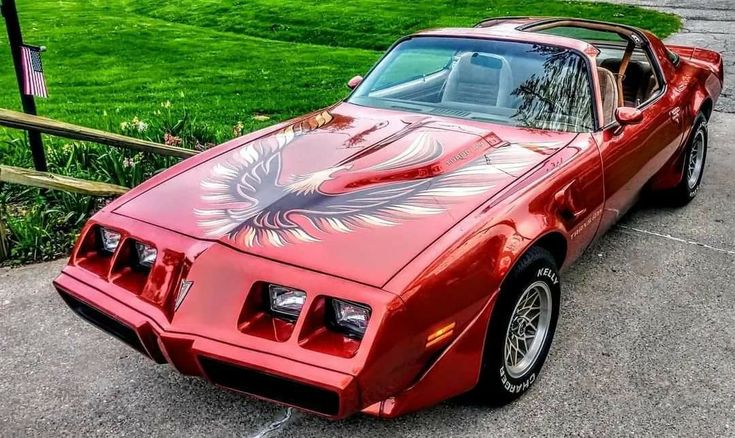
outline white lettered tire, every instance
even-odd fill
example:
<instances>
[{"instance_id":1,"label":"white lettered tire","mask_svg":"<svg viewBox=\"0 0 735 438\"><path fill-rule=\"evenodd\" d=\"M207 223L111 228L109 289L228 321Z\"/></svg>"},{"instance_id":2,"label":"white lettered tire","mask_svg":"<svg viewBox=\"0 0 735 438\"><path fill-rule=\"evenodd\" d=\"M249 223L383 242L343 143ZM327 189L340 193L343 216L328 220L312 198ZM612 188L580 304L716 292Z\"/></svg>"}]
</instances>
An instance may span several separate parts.
<instances>
[{"instance_id":1,"label":"white lettered tire","mask_svg":"<svg viewBox=\"0 0 735 438\"><path fill-rule=\"evenodd\" d=\"M538 374L545 360L552 342L558 317L560 298L560 282L558 270L553 256L546 249L534 247L525 254L508 275L501 288L500 296L494 308L487 335L480 380L474 392L476 396L485 402L498 405L509 403L528 390L538 379Z\"/></svg>"}]
</instances>

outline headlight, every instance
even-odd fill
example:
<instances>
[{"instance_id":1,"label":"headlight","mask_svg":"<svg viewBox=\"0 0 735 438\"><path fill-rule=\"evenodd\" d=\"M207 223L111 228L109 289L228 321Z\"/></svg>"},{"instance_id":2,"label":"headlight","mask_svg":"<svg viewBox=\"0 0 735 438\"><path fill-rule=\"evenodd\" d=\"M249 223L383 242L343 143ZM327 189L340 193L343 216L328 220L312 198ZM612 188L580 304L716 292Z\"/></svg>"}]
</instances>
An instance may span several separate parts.
<instances>
[{"instance_id":1,"label":"headlight","mask_svg":"<svg viewBox=\"0 0 735 438\"><path fill-rule=\"evenodd\" d=\"M100 228L101 247L105 252L112 253L116 250L120 242L121 236L119 232L104 228Z\"/></svg>"},{"instance_id":2,"label":"headlight","mask_svg":"<svg viewBox=\"0 0 735 438\"><path fill-rule=\"evenodd\" d=\"M306 293L303 291L282 286L270 284L268 287L270 309L272 313L290 320L295 320L298 318L306 299Z\"/></svg>"},{"instance_id":3,"label":"headlight","mask_svg":"<svg viewBox=\"0 0 735 438\"><path fill-rule=\"evenodd\" d=\"M157 256L157 252L156 248L140 242L135 242L135 247L138 259L139 266L150 269L153 265L155 261Z\"/></svg>"},{"instance_id":4,"label":"headlight","mask_svg":"<svg viewBox=\"0 0 735 438\"><path fill-rule=\"evenodd\" d=\"M365 332L370 318L371 310L368 306L352 302L335 299L331 299L331 308L332 306L331 320L333 327L345 333L349 336L361 339Z\"/></svg>"}]
</instances>

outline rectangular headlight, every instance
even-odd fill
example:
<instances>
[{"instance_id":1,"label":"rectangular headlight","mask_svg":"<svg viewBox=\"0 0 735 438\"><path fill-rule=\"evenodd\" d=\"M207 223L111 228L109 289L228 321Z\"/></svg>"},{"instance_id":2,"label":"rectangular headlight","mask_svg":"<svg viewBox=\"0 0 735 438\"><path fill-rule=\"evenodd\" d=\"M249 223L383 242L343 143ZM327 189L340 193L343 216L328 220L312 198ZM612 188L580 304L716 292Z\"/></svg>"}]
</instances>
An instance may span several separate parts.
<instances>
[{"instance_id":1,"label":"rectangular headlight","mask_svg":"<svg viewBox=\"0 0 735 438\"><path fill-rule=\"evenodd\" d=\"M119 232L109 229L101 227L100 229L100 235L101 249L108 253L112 253L116 250L119 245L121 239L121 235Z\"/></svg>"},{"instance_id":2,"label":"rectangular headlight","mask_svg":"<svg viewBox=\"0 0 735 438\"><path fill-rule=\"evenodd\" d=\"M334 328L339 330L351 337L360 339L364 336L371 314L371 309L367 305L331 298L331 321Z\"/></svg>"},{"instance_id":3,"label":"rectangular headlight","mask_svg":"<svg viewBox=\"0 0 735 438\"><path fill-rule=\"evenodd\" d=\"M297 319L301 311L306 300L306 293L303 291L278 285L270 284L268 287L270 311L277 316L293 321Z\"/></svg>"},{"instance_id":4,"label":"rectangular headlight","mask_svg":"<svg viewBox=\"0 0 735 438\"><path fill-rule=\"evenodd\" d=\"M143 267L150 269L155 262L157 256L157 252L156 248L146 244L135 241L135 247L138 259L138 264Z\"/></svg>"}]
</instances>

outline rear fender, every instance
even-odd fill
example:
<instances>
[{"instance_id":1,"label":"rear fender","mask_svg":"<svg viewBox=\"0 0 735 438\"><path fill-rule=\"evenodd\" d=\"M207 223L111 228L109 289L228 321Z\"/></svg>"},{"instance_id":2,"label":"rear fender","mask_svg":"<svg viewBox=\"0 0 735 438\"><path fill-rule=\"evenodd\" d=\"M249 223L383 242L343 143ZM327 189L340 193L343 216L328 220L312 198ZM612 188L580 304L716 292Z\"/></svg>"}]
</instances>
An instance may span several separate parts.
<instances>
[{"instance_id":1,"label":"rear fender","mask_svg":"<svg viewBox=\"0 0 735 438\"><path fill-rule=\"evenodd\" d=\"M694 122L699 113L703 113L706 118L710 118L714 105L722 89L722 81L716 74L722 74L721 58L718 58L719 68L714 68L713 64L709 64L711 68L704 69L700 68L695 69L690 65L680 66L680 68L688 68L694 70L690 80L696 84L690 95L683 96L683 101L692 103L684 105L686 129L682 138L685 139L669 160L651 180L649 187L655 191L659 191L671 189L677 186L684 176L684 164L686 148L690 141ZM682 52L687 54L689 50L698 52L703 49L687 48ZM687 89L690 84L682 82L680 88ZM709 52L714 54L720 56L715 52Z\"/></svg>"},{"instance_id":2,"label":"rear fender","mask_svg":"<svg viewBox=\"0 0 735 438\"><path fill-rule=\"evenodd\" d=\"M696 47L672 45L667 45L667 48L678 55L682 59L704 68L712 72L719 81L719 85L721 89L724 79L724 71L722 55L715 51Z\"/></svg>"}]
</instances>

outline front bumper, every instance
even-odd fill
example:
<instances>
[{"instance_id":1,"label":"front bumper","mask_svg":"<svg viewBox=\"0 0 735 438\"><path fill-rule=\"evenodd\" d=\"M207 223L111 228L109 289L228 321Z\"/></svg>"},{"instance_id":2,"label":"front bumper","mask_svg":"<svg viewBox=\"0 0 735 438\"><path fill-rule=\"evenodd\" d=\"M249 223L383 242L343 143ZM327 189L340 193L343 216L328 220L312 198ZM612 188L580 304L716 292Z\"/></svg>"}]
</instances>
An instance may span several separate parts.
<instances>
[{"instance_id":1,"label":"front bumper","mask_svg":"<svg viewBox=\"0 0 735 438\"><path fill-rule=\"evenodd\" d=\"M422 408L471 389L477 383L485 335L493 299L484 299L445 316L437 308L433 295L425 295L410 308L400 296L381 289L243 253L217 243L203 242L121 216L97 213L105 222L89 221L68 265L53 283L68 305L79 315L159 363L168 363L183 374L202 377L217 385L298 408L332 419L343 418L359 411L383 417L393 417ZM363 303L373 310L364 337L359 341L329 329L325 312L328 297ZM263 284L283 284L304 290L308 294L299 319L289 324L272 317L257 300ZM129 268L131 239L154 243L159 253L153 268L144 275ZM124 233L114 255L101 257L93 250L96 225L103 223ZM452 323L453 330L438 343L426 342L438 329ZM184 278L193 285L181 296L180 287ZM418 325L415 316L428 314L437 318L423 318Z\"/></svg>"},{"instance_id":2,"label":"front bumper","mask_svg":"<svg viewBox=\"0 0 735 438\"><path fill-rule=\"evenodd\" d=\"M217 385L265 399L296 407L328 418L343 418L359 410L360 404L357 380L351 375L301 362L280 356L229 344L202 336L168 330L138 311L63 272L54 282L55 287L69 307L81 317L159 363L169 363L183 374L200 376Z\"/></svg>"}]
</instances>

